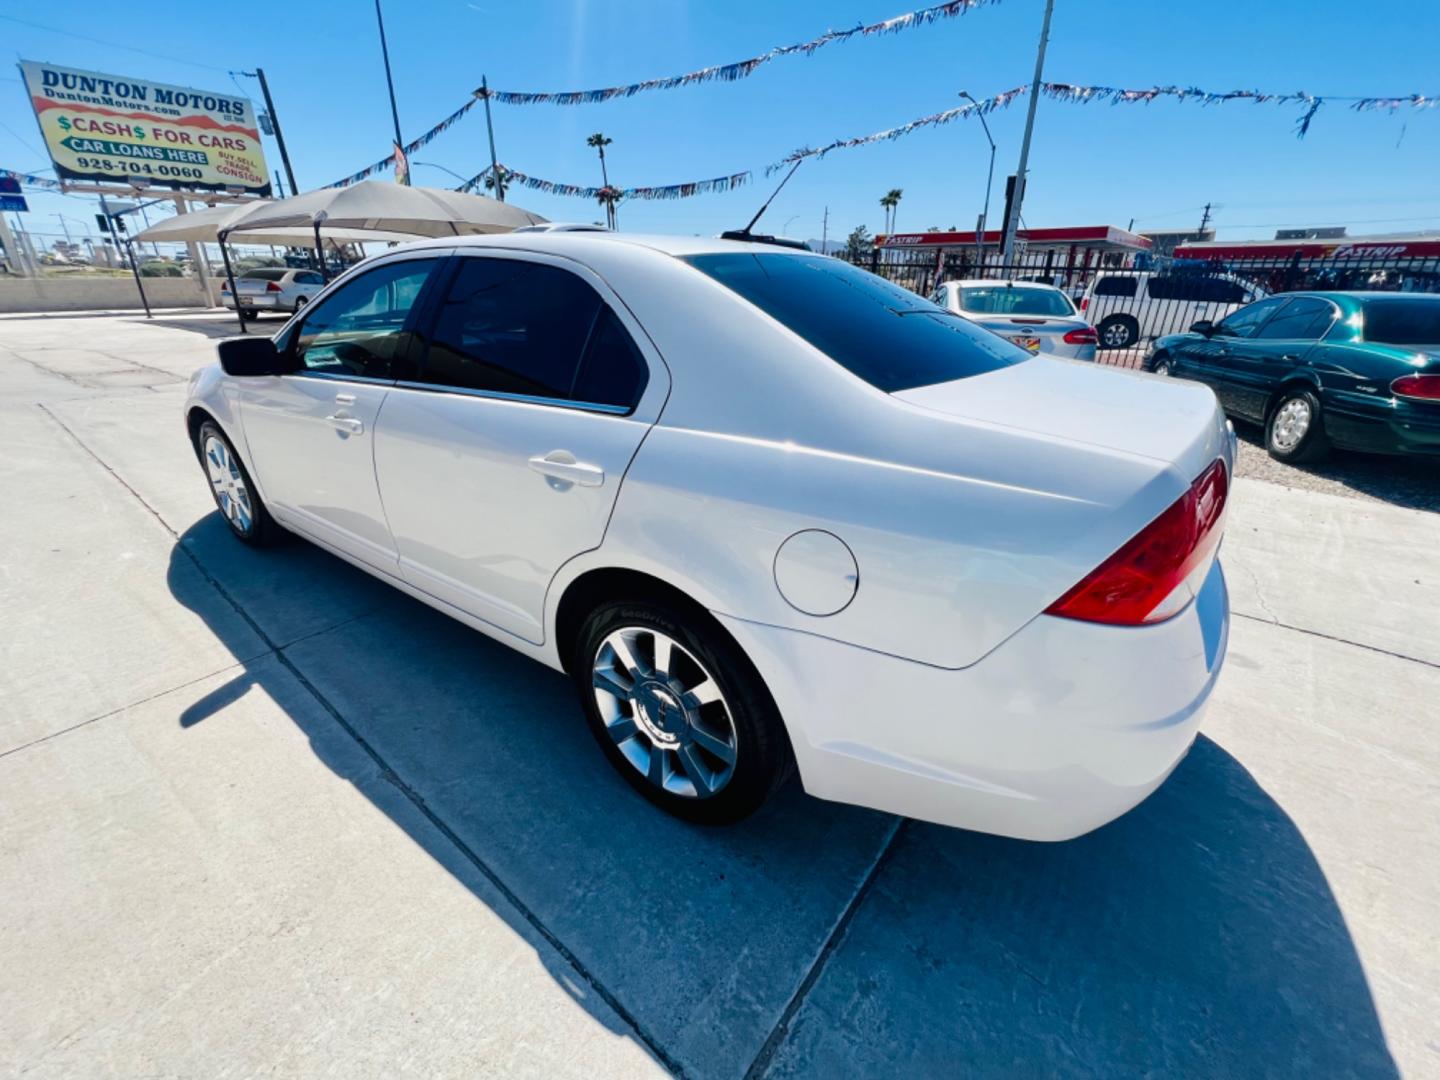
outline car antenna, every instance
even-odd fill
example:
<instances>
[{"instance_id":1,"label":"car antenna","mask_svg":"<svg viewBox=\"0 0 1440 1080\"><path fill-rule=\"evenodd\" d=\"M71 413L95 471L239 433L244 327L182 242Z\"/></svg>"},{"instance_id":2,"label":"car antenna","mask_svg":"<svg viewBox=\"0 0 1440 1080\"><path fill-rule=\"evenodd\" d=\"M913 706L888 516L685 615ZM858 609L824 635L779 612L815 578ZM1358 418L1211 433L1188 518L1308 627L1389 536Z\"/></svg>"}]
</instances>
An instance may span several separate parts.
<instances>
[{"instance_id":1,"label":"car antenna","mask_svg":"<svg viewBox=\"0 0 1440 1080\"><path fill-rule=\"evenodd\" d=\"M757 241L771 243L781 243L787 246L804 246L792 241L787 243L772 236L755 236L751 230L805 159L801 158L795 161L790 170L765 202L742 230L729 230L721 233L721 239L747 241Z\"/></svg>"}]
</instances>

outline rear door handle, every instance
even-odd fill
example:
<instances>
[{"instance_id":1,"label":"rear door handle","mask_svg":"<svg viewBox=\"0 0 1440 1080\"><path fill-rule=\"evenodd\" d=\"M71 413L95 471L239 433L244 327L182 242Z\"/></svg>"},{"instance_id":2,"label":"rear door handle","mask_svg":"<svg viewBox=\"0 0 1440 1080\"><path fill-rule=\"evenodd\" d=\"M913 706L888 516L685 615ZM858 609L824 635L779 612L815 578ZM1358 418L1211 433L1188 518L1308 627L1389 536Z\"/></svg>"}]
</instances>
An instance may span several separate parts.
<instances>
[{"instance_id":1,"label":"rear door handle","mask_svg":"<svg viewBox=\"0 0 1440 1080\"><path fill-rule=\"evenodd\" d=\"M528 463L531 469L554 480L585 487L597 487L603 483L605 474L602 469L594 465L577 461L572 453L564 450L554 450L543 456L535 456L528 459Z\"/></svg>"},{"instance_id":2,"label":"rear door handle","mask_svg":"<svg viewBox=\"0 0 1440 1080\"><path fill-rule=\"evenodd\" d=\"M359 418L337 414L328 415L325 420L340 429L357 436L364 433L364 424Z\"/></svg>"}]
</instances>

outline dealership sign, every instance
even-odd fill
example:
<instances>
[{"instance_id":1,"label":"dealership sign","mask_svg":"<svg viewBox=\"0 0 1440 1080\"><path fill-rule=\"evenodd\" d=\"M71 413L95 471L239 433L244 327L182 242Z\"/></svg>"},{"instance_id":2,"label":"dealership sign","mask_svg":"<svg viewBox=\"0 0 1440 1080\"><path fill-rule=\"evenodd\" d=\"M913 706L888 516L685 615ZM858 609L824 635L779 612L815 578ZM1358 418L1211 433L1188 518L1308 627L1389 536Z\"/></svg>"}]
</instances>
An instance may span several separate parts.
<instances>
[{"instance_id":1,"label":"dealership sign","mask_svg":"<svg viewBox=\"0 0 1440 1080\"><path fill-rule=\"evenodd\" d=\"M249 100L231 93L216 93L22 60L20 68L58 178L65 181L114 182L208 191L235 189L267 197L271 192L254 109Z\"/></svg>"}]
</instances>

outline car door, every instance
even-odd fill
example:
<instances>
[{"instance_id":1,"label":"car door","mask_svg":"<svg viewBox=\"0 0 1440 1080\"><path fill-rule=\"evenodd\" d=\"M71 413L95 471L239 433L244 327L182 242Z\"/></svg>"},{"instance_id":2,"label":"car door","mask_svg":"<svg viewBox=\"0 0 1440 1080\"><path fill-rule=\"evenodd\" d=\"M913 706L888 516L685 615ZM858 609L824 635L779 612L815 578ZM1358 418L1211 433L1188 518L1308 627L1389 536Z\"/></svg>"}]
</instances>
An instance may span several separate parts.
<instances>
[{"instance_id":1,"label":"car door","mask_svg":"<svg viewBox=\"0 0 1440 1080\"><path fill-rule=\"evenodd\" d=\"M284 376L238 380L241 418L256 476L268 505L280 523L390 574L396 573L397 556L375 481L372 443L375 424L387 394L406 357L419 300L431 275L445 262L446 251L394 259L356 275L308 308L277 343L295 369Z\"/></svg>"},{"instance_id":2,"label":"car door","mask_svg":"<svg viewBox=\"0 0 1440 1080\"><path fill-rule=\"evenodd\" d=\"M1330 301L1315 297L1285 298L1268 318L1257 324L1251 336L1233 341L1225 360L1227 368L1226 379L1231 386L1235 414L1252 420L1262 421L1274 390L1302 363L1320 337L1327 332L1339 312Z\"/></svg>"},{"instance_id":3,"label":"car door","mask_svg":"<svg viewBox=\"0 0 1440 1080\"><path fill-rule=\"evenodd\" d=\"M387 400L376 440L376 471L404 578L417 588L477 618L536 643L542 642L545 592L561 564L601 543L622 478L669 391L669 374L633 317L597 275L570 260L522 251L458 253L435 305L415 378L401 381Z\"/></svg>"},{"instance_id":4,"label":"car door","mask_svg":"<svg viewBox=\"0 0 1440 1080\"><path fill-rule=\"evenodd\" d=\"M1226 412L1240 414L1240 404L1229 359L1236 345L1251 336L1285 302L1282 297L1257 302L1233 313L1216 326L1209 335L1194 335L1174 347L1172 369L1174 375L1199 381L1211 386Z\"/></svg>"}]
</instances>

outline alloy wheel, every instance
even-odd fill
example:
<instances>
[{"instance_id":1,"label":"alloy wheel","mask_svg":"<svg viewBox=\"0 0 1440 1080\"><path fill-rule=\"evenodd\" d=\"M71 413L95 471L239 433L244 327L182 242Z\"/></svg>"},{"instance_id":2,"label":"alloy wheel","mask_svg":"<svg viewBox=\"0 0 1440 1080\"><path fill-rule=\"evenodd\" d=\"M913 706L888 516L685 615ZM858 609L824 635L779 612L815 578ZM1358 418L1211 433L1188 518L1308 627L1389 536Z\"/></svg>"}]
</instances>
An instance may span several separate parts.
<instances>
[{"instance_id":1,"label":"alloy wheel","mask_svg":"<svg viewBox=\"0 0 1440 1080\"><path fill-rule=\"evenodd\" d=\"M1286 400L1277 411L1272 423L1271 442L1274 448L1284 453L1293 452L1303 440L1312 423L1312 411L1309 403L1303 398L1298 397Z\"/></svg>"},{"instance_id":2,"label":"alloy wheel","mask_svg":"<svg viewBox=\"0 0 1440 1080\"><path fill-rule=\"evenodd\" d=\"M630 626L614 630L602 640L593 662L593 693L605 730L624 758L655 787L670 794L703 799L717 794L732 780L737 756L737 733L730 709L716 681L695 656L672 637L650 627Z\"/></svg>"},{"instance_id":3,"label":"alloy wheel","mask_svg":"<svg viewBox=\"0 0 1440 1080\"><path fill-rule=\"evenodd\" d=\"M247 487L236 460L224 441L213 435L206 438L203 450L207 472L217 504L233 528L242 534L249 534L253 524L253 514Z\"/></svg>"},{"instance_id":4,"label":"alloy wheel","mask_svg":"<svg viewBox=\"0 0 1440 1080\"><path fill-rule=\"evenodd\" d=\"M1132 335L1128 325L1123 322L1114 322L1105 327L1102 334L1103 340L1106 345L1113 348L1123 348L1130 344Z\"/></svg>"}]
</instances>

